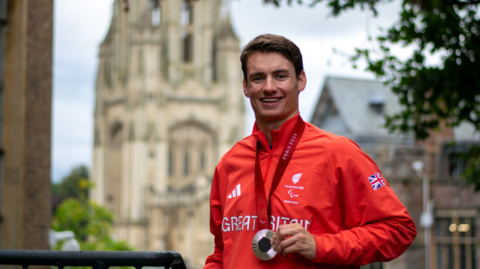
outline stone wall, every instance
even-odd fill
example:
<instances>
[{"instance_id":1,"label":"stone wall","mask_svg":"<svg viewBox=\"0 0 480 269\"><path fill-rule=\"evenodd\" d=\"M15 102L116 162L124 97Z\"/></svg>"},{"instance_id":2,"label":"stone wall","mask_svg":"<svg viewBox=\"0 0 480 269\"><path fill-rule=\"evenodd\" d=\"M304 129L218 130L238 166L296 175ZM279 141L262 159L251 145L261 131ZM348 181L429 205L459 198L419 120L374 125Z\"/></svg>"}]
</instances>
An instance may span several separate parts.
<instances>
[{"instance_id":1,"label":"stone wall","mask_svg":"<svg viewBox=\"0 0 480 269\"><path fill-rule=\"evenodd\" d=\"M3 142L5 153L3 157L2 185L1 220L1 249L48 249L48 235L51 218L51 187L50 170L51 148L52 53L53 19L53 0L9 0L8 5L8 21L5 42L5 76L3 109L4 113L3 136Z\"/></svg>"}]
</instances>

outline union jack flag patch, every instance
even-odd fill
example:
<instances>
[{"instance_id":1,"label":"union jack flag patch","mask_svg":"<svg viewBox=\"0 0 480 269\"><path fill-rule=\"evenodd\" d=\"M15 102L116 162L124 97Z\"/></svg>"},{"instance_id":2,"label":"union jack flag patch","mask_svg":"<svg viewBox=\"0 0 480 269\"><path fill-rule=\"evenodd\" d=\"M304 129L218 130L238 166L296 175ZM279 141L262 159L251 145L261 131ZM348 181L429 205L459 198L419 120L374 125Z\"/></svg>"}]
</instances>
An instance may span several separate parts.
<instances>
[{"instance_id":1,"label":"union jack flag patch","mask_svg":"<svg viewBox=\"0 0 480 269\"><path fill-rule=\"evenodd\" d=\"M374 173L374 174L368 177L368 179L374 191L380 188L385 185L385 183L380 173Z\"/></svg>"}]
</instances>

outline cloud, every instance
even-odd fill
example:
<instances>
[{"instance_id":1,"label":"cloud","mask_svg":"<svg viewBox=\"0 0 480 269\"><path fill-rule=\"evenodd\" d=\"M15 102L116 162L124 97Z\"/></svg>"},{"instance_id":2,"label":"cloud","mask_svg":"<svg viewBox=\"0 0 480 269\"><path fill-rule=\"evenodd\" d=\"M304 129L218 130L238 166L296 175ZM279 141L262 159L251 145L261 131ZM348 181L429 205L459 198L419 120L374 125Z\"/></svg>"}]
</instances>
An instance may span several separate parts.
<instances>
[{"instance_id":1,"label":"cloud","mask_svg":"<svg viewBox=\"0 0 480 269\"><path fill-rule=\"evenodd\" d=\"M343 37L349 37L353 34L363 33L366 36L369 32L372 34L378 33L376 29L380 26L389 26L398 18L398 14L400 1L395 1L391 3L378 5L379 15L373 18L373 13L367 9L362 10L358 7L352 10L347 11L336 17L332 17L330 9L325 3L321 3L312 8L307 4L302 5L292 4L291 6L285 5L279 8L269 5L265 5L262 0L248 1L232 1L231 7L232 19L237 34L241 37L242 43L246 43L258 34L267 33L281 34L293 39L304 36L308 36L321 40L328 40L332 38Z\"/></svg>"},{"instance_id":2,"label":"cloud","mask_svg":"<svg viewBox=\"0 0 480 269\"><path fill-rule=\"evenodd\" d=\"M67 174L74 167L80 164L90 165L91 159L93 128L94 89L97 64L98 47L105 37L111 20L113 0L56 0L55 4L54 25L53 132L52 146L53 150L52 167L52 180L57 181ZM378 26L389 27L398 17L399 1L379 6L379 16L374 19L370 11L362 11L358 8L336 17L329 15L329 9L324 3L313 7L295 5L278 8L271 5L264 5L262 0L228 0L231 6L231 18L234 29L243 45L256 36L263 33L281 34L289 38L299 46L304 56L304 65L308 80L307 88L300 96L300 111L305 120L309 120L326 75L336 75L373 78L373 76L360 70L354 70L346 59L332 53L332 47L348 53L352 52L355 46L368 46L367 37L378 33ZM246 98L247 115L246 132L250 133L254 120L254 115Z\"/></svg>"},{"instance_id":3,"label":"cloud","mask_svg":"<svg viewBox=\"0 0 480 269\"><path fill-rule=\"evenodd\" d=\"M92 147L94 90L98 46L102 40L108 29L112 8L112 1L86 0L59 0L55 2L54 15L54 60L53 67L54 73L53 77L52 158L52 180L56 182L69 173L72 168L81 164L90 164Z\"/></svg>"}]
</instances>

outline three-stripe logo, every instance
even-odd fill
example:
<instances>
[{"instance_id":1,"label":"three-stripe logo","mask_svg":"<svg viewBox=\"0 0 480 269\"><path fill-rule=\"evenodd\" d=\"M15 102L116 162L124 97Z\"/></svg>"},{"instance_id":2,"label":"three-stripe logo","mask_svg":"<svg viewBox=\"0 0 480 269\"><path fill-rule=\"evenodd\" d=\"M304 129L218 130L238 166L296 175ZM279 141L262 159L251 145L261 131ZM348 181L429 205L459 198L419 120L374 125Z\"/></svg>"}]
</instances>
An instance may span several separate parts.
<instances>
[{"instance_id":1,"label":"three-stripe logo","mask_svg":"<svg viewBox=\"0 0 480 269\"><path fill-rule=\"evenodd\" d=\"M232 193L227 196L228 199L233 198L237 196L240 196L241 194L241 187L239 183L234 190L233 189Z\"/></svg>"}]
</instances>

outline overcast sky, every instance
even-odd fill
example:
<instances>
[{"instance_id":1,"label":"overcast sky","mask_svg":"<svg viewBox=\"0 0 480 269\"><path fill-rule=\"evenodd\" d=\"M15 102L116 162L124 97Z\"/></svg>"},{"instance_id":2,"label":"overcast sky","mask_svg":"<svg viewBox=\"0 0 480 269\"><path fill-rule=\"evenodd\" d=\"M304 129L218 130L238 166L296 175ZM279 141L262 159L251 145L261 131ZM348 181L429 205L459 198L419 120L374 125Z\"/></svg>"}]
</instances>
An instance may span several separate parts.
<instances>
[{"instance_id":1,"label":"overcast sky","mask_svg":"<svg viewBox=\"0 0 480 269\"><path fill-rule=\"evenodd\" d=\"M97 64L98 47L107 32L111 17L113 0L56 0L54 20L54 57L52 161L52 180L57 181L69 173L73 167L83 164L90 167L93 141L93 123L94 89ZM305 71L307 75L307 89L300 94L300 113L305 120L309 121L326 76L336 76L374 79L373 75L352 68L350 63L343 57L333 53L333 48L351 54L354 48L372 46L367 41L368 35L377 35L379 27L388 28L398 17L398 1L379 7L379 16L374 18L370 11L349 11L335 18L331 16L325 4L320 4L313 8L295 5L278 8L271 5L264 5L262 0L230 0L230 13L234 30L243 45L256 36L263 33L271 33L283 35L296 43L302 51ZM254 119L252 110L246 100L248 108L246 127L247 132L251 131Z\"/></svg>"}]
</instances>

